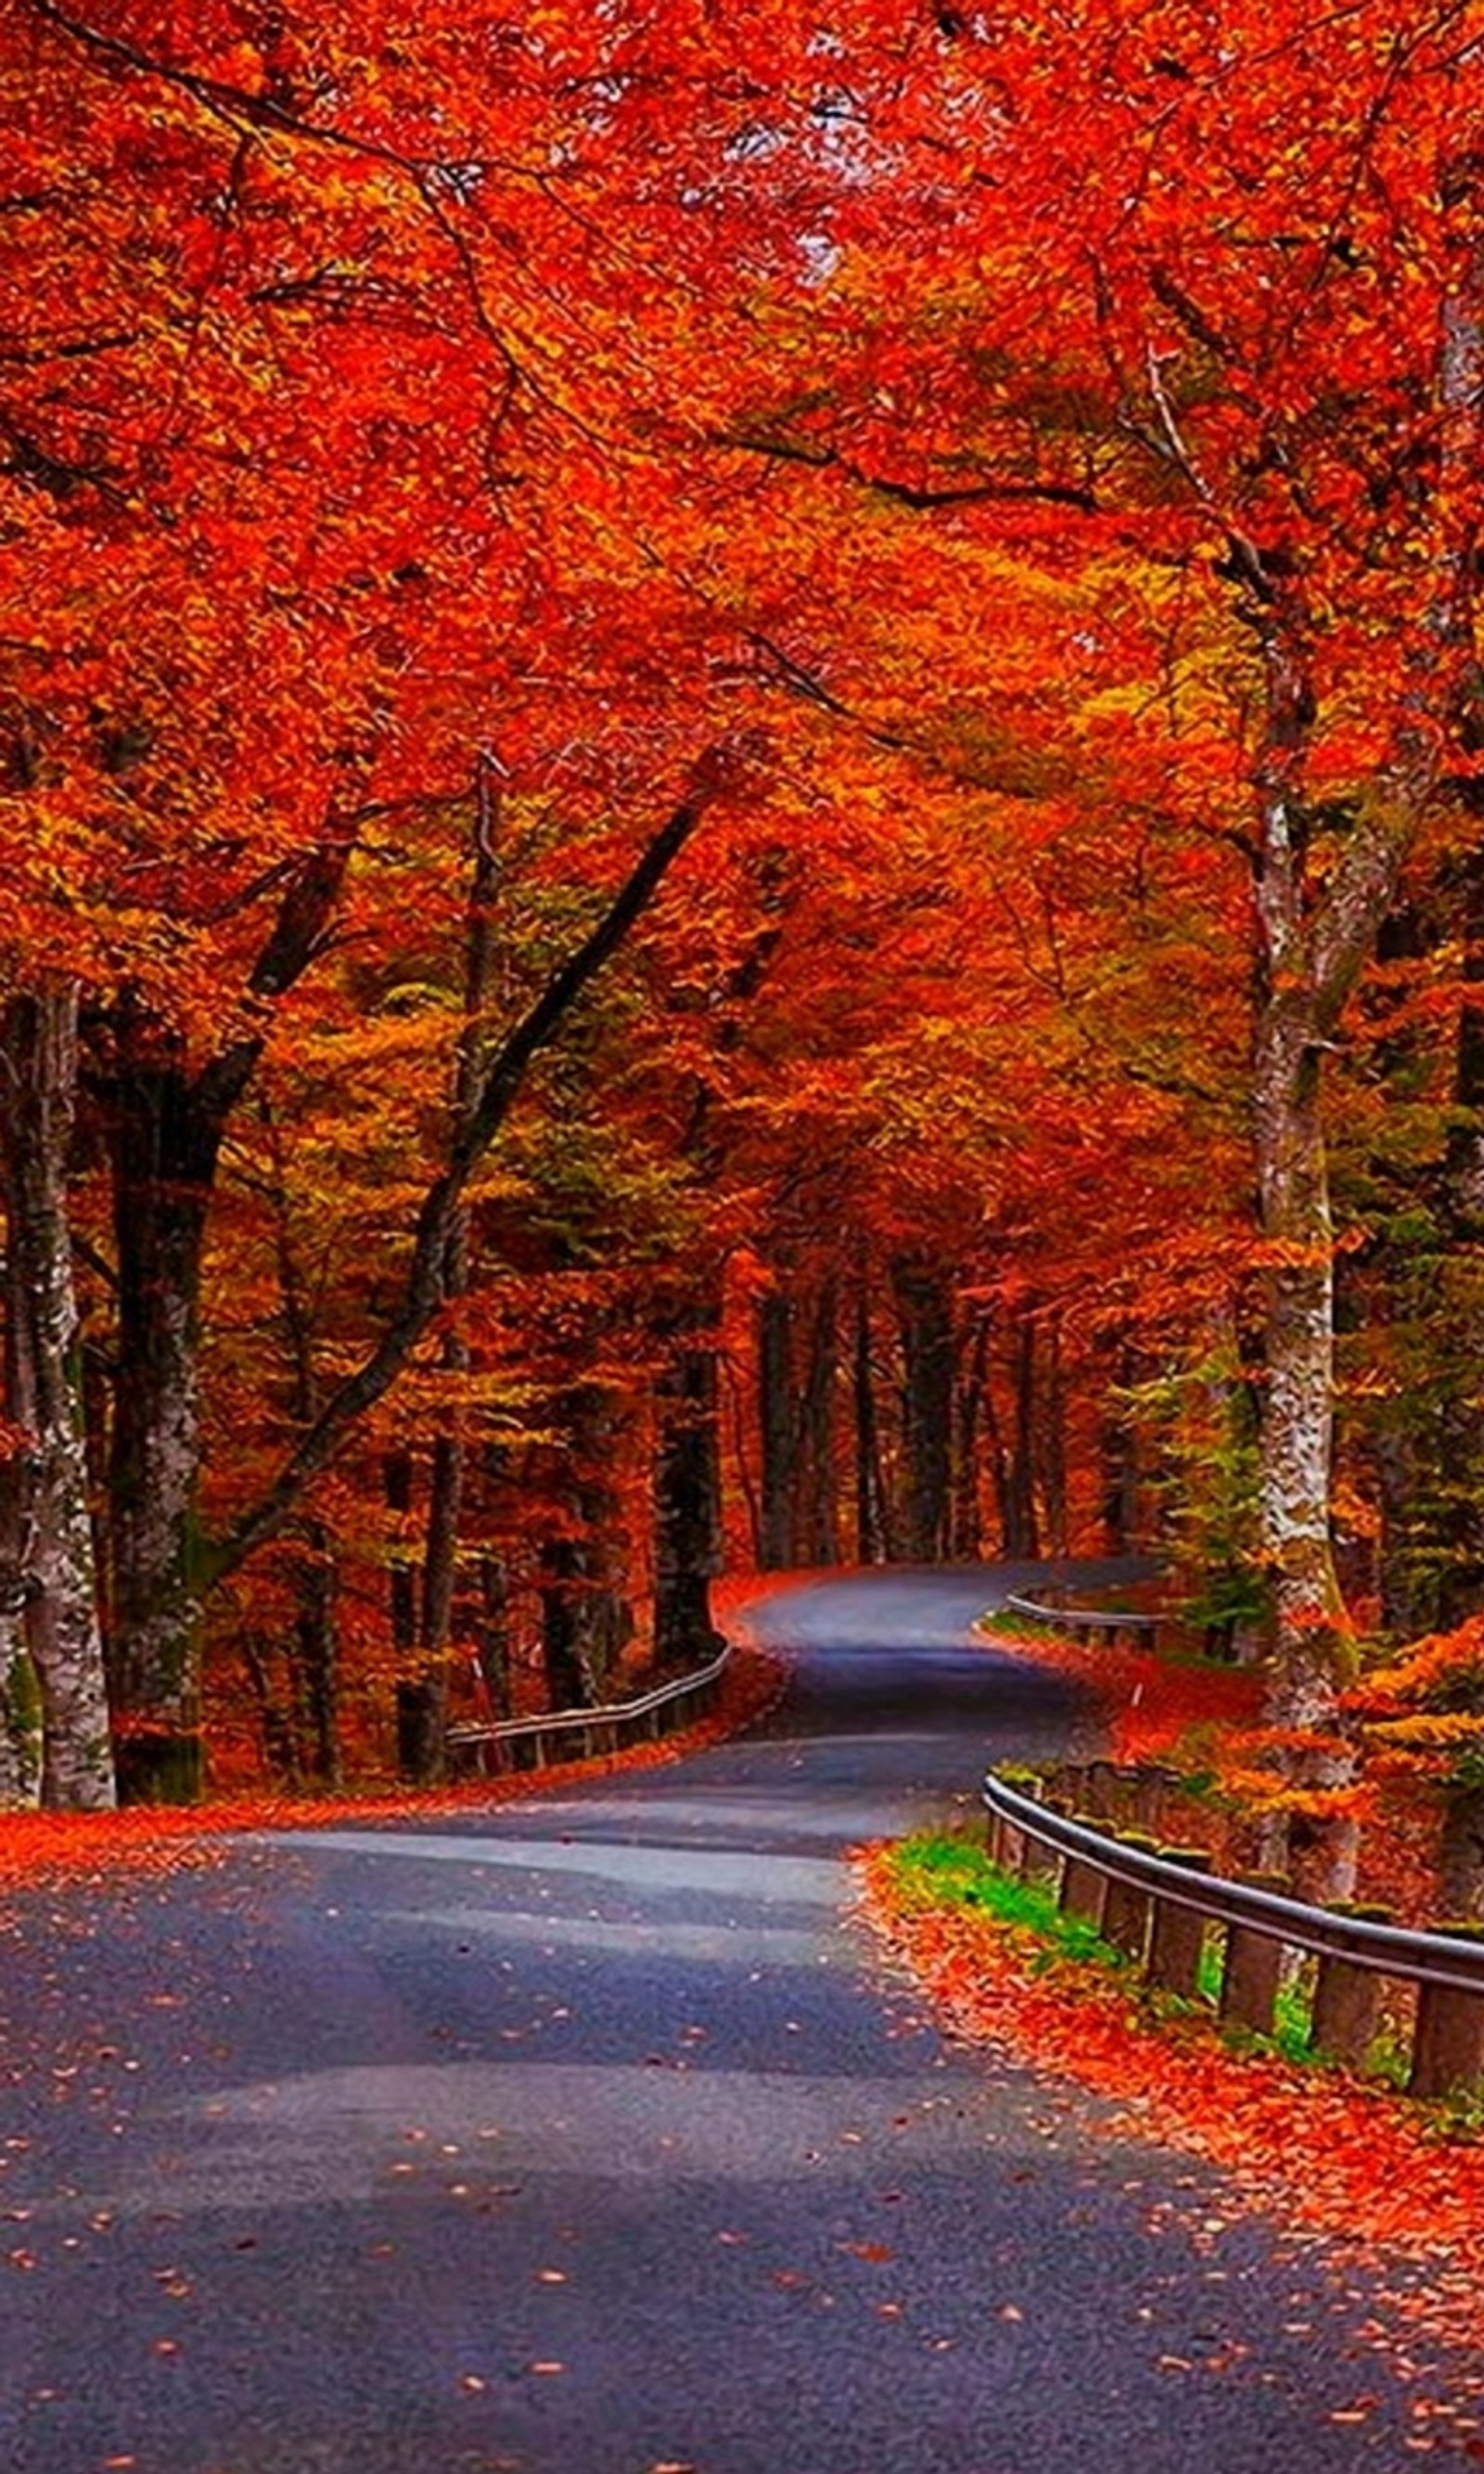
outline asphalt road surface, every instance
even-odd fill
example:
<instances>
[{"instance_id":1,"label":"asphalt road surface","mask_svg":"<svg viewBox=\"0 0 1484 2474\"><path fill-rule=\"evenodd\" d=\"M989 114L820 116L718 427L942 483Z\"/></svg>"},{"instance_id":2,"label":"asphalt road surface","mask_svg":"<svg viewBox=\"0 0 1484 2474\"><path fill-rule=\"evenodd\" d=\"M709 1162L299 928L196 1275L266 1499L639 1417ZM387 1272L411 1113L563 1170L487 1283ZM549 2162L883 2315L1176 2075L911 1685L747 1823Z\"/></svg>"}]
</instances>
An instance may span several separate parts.
<instances>
[{"instance_id":1,"label":"asphalt road surface","mask_svg":"<svg viewBox=\"0 0 1484 2474\"><path fill-rule=\"evenodd\" d=\"M848 1846L970 1797L985 1757L1053 1751L1077 1716L1065 1686L963 1639L966 1623L1013 1578L1003 1571L847 1579L775 1600L766 1630L798 1656L793 1689L764 1732L683 1764L451 1821L240 1843L213 1867L125 1876L8 1902L0 1931L0 2468L25 2474L1314 2474L1410 2464L1408 2404L1447 2389L1447 2369L1402 2365L1374 2337L1374 2296L1280 2226L1225 2216L1219 2183L1178 2157L1108 2137L1094 2104L942 2036L849 1913Z\"/></svg>"}]
</instances>

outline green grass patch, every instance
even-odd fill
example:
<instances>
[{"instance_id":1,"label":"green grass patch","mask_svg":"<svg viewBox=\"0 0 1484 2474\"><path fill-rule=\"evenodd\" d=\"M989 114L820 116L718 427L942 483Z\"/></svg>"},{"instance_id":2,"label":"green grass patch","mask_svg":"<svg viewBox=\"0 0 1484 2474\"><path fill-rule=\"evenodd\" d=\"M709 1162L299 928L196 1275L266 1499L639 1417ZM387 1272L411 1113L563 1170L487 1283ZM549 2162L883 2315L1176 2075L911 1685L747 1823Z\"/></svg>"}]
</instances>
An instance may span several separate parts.
<instances>
[{"instance_id":1,"label":"green grass patch","mask_svg":"<svg viewBox=\"0 0 1484 2474\"><path fill-rule=\"evenodd\" d=\"M923 1831L897 1842L891 1852L892 1872L904 1900L913 1907L961 1908L1008 1928L1038 1950L1040 1965L1048 1968L1060 1959L1091 1964L1108 1973L1153 2020L1201 2017L1215 2029L1221 1973L1220 1935L1208 1932L1202 1959L1197 2000L1187 2001L1146 1985L1129 1956L1103 1939L1086 1919L1061 1913L1052 1885L1006 1873L994 1866L981 1838L965 1831ZM1307 2045L1314 1963L1304 1961L1279 1989L1273 2034L1221 2028L1225 2041L1242 2052L1277 2055L1306 2070L1336 2072L1347 2067ZM1408 2055L1390 2029L1378 2038L1365 2066L1365 2075L1397 2085L1404 2082Z\"/></svg>"},{"instance_id":2,"label":"green grass patch","mask_svg":"<svg viewBox=\"0 0 1484 2474\"><path fill-rule=\"evenodd\" d=\"M915 1904L962 1907L1017 1929L1044 1945L1047 1963L1056 1957L1096 1961L1128 1977L1131 1972L1127 1958L1102 1938L1086 1919L1062 1914L1053 1890L1042 1882L1004 1873L991 1863L983 1843L965 1834L923 1831L902 1840L893 1851L893 1867L900 1886Z\"/></svg>"}]
</instances>

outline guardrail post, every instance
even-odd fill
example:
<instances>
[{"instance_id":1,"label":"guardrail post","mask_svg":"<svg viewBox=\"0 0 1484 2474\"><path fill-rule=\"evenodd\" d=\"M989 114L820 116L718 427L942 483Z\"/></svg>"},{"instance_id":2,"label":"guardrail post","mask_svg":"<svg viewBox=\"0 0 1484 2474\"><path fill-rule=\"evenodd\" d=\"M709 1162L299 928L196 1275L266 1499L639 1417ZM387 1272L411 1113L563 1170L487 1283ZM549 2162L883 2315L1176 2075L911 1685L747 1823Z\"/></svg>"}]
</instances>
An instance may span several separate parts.
<instances>
[{"instance_id":1,"label":"guardrail post","mask_svg":"<svg viewBox=\"0 0 1484 2474\"><path fill-rule=\"evenodd\" d=\"M1419 1986L1407 2094L1421 2098L1442 2097L1476 2086L1484 2068L1484 1993L1422 1982ZM1484 1925L1472 1920L1442 1922L1434 1930L1475 1942L1484 1941Z\"/></svg>"},{"instance_id":2,"label":"guardrail post","mask_svg":"<svg viewBox=\"0 0 1484 2474\"><path fill-rule=\"evenodd\" d=\"M1143 1964L1150 1930L1151 1894L1143 1887L1114 1879L1108 1881L1101 1927L1103 1938L1137 1965ZM1145 1831L1128 1830L1117 1832L1117 1844L1153 1855L1157 1843L1153 1835Z\"/></svg>"},{"instance_id":3,"label":"guardrail post","mask_svg":"<svg viewBox=\"0 0 1484 2474\"><path fill-rule=\"evenodd\" d=\"M1265 2035L1272 2033L1284 1953L1281 1936L1251 1927L1233 1924L1228 1928L1218 2009L1222 2023ZM1291 1887L1285 1875L1273 1872L1260 1872L1240 1877L1250 1886L1282 1895Z\"/></svg>"},{"instance_id":4,"label":"guardrail post","mask_svg":"<svg viewBox=\"0 0 1484 2474\"><path fill-rule=\"evenodd\" d=\"M1199 1911L1173 1904L1156 1891L1152 1894L1153 1920L1145 1973L1149 1981L1161 1989L1188 2000L1197 1993L1206 1920ZM1161 1859L1196 1874L1209 1873L1213 1866L1210 1852L1197 1848L1162 1846L1156 1851Z\"/></svg>"},{"instance_id":5,"label":"guardrail post","mask_svg":"<svg viewBox=\"0 0 1484 2474\"><path fill-rule=\"evenodd\" d=\"M1171 1769L1149 1766L1140 1772L1133 1799L1133 1818L1138 1826L1157 1831L1166 1803L1181 1783L1178 1773Z\"/></svg>"},{"instance_id":6,"label":"guardrail post","mask_svg":"<svg viewBox=\"0 0 1484 2474\"><path fill-rule=\"evenodd\" d=\"M1086 1920L1097 1931L1101 1929L1110 1885L1107 1875L1097 1861L1067 1853L1063 1860L1058 1902L1060 1912ZM1072 1817L1081 1827L1096 1829L1098 1816L1085 1812L1076 1812Z\"/></svg>"},{"instance_id":7,"label":"guardrail post","mask_svg":"<svg viewBox=\"0 0 1484 2474\"><path fill-rule=\"evenodd\" d=\"M1100 1822L1114 1818L1118 1809L1121 1774L1117 1766L1110 1760L1101 1759L1088 1764L1083 1773L1083 1799L1085 1810Z\"/></svg>"},{"instance_id":8,"label":"guardrail post","mask_svg":"<svg viewBox=\"0 0 1484 2474\"><path fill-rule=\"evenodd\" d=\"M1318 1959L1307 2041L1308 2049L1356 2066L1363 2063L1375 2039L1380 2020L1383 1981L1379 1974L1337 1953L1323 1953ZM1333 1912L1359 1922L1392 1923L1395 1911L1383 1905L1356 1903L1336 1903Z\"/></svg>"},{"instance_id":9,"label":"guardrail post","mask_svg":"<svg viewBox=\"0 0 1484 2474\"><path fill-rule=\"evenodd\" d=\"M1029 1880L1055 1882L1058 1881L1064 1858L1060 1850L1038 1841L1026 1834L1021 1866L1022 1877ZM1065 1798L1043 1793L1038 1799L1050 1812L1067 1817L1068 1807Z\"/></svg>"}]
</instances>

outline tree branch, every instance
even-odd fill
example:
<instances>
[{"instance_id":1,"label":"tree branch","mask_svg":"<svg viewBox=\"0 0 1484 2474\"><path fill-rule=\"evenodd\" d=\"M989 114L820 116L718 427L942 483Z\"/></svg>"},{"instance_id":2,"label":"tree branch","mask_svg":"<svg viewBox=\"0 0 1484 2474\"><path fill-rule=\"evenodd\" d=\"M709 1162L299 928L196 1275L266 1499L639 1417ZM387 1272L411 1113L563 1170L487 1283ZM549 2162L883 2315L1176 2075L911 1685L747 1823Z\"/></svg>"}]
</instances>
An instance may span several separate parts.
<instances>
[{"instance_id":1,"label":"tree branch","mask_svg":"<svg viewBox=\"0 0 1484 2474\"><path fill-rule=\"evenodd\" d=\"M400 1302L363 1363L335 1390L260 1499L227 1536L207 1547L203 1559L206 1588L217 1586L282 1527L307 1486L333 1459L348 1434L404 1370L443 1303L443 1266L455 1218L470 1179L513 1107L533 1059L547 1045L589 984L622 944L712 804L734 779L734 750L718 744L702 756L684 798L647 845L597 925L555 972L490 1061L475 1101L455 1129L446 1169L427 1190L419 1214Z\"/></svg>"}]
</instances>

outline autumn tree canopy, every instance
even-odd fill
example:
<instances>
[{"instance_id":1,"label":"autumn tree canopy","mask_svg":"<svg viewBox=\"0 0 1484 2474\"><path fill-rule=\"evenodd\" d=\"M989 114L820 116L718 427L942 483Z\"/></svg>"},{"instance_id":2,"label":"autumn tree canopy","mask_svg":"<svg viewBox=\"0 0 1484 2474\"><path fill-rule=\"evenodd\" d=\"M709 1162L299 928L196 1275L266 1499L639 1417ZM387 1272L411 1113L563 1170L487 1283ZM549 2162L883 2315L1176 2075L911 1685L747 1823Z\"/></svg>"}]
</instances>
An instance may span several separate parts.
<instances>
[{"instance_id":1,"label":"autumn tree canopy","mask_svg":"<svg viewBox=\"0 0 1484 2474\"><path fill-rule=\"evenodd\" d=\"M1328 1718L1364 1621L1470 1611L1484 1593L1483 1516L1439 1471L1484 1468L1467 1377L1433 1331L1439 1298L1474 1319L1480 959L1475 622L1484 303L1477 11L1065 1L1014 17L940 7L560 9L507 22L464 9L18 0L0 42L12 138L0 205L0 594L4 609L6 1426L0 1502L0 1791L67 1802L197 1791L205 1753L328 1778L350 1758L434 1773L459 1699L599 1698L623 1659L701 1654L718 1564L1155 1544L1183 1555L1228 1634L1275 1653L1275 1706L1294 1725Z\"/></svg>"}]
</instances>

